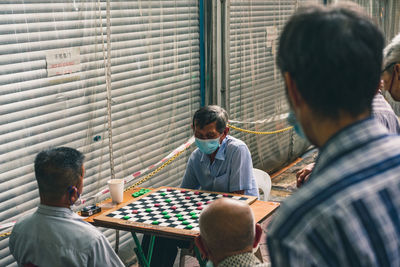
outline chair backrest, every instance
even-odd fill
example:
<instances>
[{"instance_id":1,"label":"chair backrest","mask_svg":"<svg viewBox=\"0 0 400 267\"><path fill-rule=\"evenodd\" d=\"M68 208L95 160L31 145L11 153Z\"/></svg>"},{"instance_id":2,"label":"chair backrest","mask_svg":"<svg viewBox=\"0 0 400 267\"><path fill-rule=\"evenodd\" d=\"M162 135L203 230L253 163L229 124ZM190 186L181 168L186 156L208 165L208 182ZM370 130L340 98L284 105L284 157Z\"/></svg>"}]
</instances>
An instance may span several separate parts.
<instances>
[{"instance_id":1,"label":"chair backrest","mask_svg":"<svg viewBox=\"0 0 400 267\"><path fill-rule=\"evenodd\" d=\"M257 185L260 194L259 199L262 200L267 201L269 197L271 189L271 179L268 173L259 169L254 168L253 171L253 172Z\"/></svg>"}]
</instances>

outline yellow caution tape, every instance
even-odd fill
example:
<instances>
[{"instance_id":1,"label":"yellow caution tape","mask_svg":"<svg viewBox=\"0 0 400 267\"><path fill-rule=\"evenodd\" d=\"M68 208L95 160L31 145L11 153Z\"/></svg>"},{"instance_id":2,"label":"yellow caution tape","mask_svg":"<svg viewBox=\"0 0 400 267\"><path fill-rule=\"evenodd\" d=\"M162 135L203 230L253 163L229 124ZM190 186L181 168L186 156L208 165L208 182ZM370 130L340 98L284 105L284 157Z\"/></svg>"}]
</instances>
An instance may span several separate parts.
<instances>
[{"instance_id":1,"label":"yellow caution tape","mask_svg":"<svg viewBox=\"0 0 400 267\"><path fill-rule=\"evenodd\" d=\"M293 128L293 126L290 126L286 128L274 131L260 132L262 131L253 131L244 129L228 124L227 125L227 126L233 129L247 133L256 134L275 134L284 132L289 130Z\"/></svg>"}]
</instances>

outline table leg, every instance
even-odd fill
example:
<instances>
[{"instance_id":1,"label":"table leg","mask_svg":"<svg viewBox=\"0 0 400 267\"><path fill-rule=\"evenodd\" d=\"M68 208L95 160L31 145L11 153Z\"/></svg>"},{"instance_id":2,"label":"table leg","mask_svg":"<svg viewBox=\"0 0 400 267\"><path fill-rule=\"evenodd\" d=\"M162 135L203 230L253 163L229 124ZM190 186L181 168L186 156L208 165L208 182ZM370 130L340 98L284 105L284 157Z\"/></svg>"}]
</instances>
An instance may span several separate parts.
<instances>
[{"instance_id":1,"label":"table leg","mask_svg":"<svg viewBox=\"0 0 400 267\"><path fill-rule=\"evenodd\" d=\"M151 261L152 255L154 246L155 236L151 236L149 247L148 252L148 256L147 256L149 267L151 263Z\"/></svg>"},{"instance_id":2,"label":"table leg","mask_svg":"<svg viewBox=\"0 0 400 267\"><path fill-rule=\"evenodd\" d=\"M194 250L196 255L196 257L200 265L200 267L205 267L206 265L206 260L203 260L200 252L197 247L198 246L194 246Z\"/></svg>"},{"instance_id":3,"label":"table leg","mask_svg":"<svg viewBox=\"0 0 400 267\"><path fill-rule=\"evenodd\" d=\"M131 233L135 242L138 253L137 254L138 257L140 262L142 262L145 267L150 267L150 263L147 260L145 256L140 243L137 237L135 232L132 231ZM151 248L151 250L153 249L152 245L149 249L149 253ZM154 239L150 242L154 244ZM152 238L154 238L153 235Z\"/></svg>"}]
</instances>

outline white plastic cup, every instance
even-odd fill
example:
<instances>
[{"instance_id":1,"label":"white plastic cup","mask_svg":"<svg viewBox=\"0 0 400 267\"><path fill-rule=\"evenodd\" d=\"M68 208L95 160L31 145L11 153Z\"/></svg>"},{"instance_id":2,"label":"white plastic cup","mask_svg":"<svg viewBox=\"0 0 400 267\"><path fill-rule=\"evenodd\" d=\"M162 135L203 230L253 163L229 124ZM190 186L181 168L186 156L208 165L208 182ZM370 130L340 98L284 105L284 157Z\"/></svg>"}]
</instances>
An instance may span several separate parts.
<instances>
[{"instance_id":1,"label":"white plastic cup","mask_svg":"<svg viewBox=\"0 0 400 267\"><path fill-rule=\"evenodd\" d=\"M123 195L124 183L124 179L112 179L107 182L110 192L111 197L113 202L118 204L122 202L123 202Z\"/></svg>"}]
</instances>

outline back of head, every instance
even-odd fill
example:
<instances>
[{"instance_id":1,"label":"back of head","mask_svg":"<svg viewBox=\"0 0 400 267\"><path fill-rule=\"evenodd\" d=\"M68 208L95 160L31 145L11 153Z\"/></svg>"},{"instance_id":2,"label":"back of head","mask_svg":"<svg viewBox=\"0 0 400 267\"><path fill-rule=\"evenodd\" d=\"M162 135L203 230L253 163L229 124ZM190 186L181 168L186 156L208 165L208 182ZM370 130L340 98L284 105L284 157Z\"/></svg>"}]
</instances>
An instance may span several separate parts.
<instances>
[{"instance_id":1,"label":"back of head","mask_svg":"<svg viewBox=\"0 0 400 267\"><path fill-rule=\"evenodd\" d=\"M216 105L210 105L201 108L195 112L192 123L193 127L197 126L201 129L205 126L211 123L216 122L216 128L219 133L221 133L225 130L228 120L228 115L226 111L222 108Z\"/></svg>"},{"instance_id":2,"label":"back of head","mask_svg":"<svg viewBox=\"0 0 400 267\"><path fill-rule=\"evenodd\" d=\"M295 82L302 97L314 112L328 118L337 119L342 111L352 116L356 116L371 109L371 103L379 85L382 62L382 51L384 44L383 35L377 27L362 11L358 6L347 4L334 6L306 6L298 9L285 26L281 35L278 53L277 63L283 73L288 72Z\"/></svg>"},{"instance_id":3,"label":"back of head","mask_svg":"<svg viewBox=\"0 0 400 267\"><path fill-rule=\"evenodd\" d=\"M244 203L239 201L226 198L222 198L211 203L202 213L199 220L200 228L200 233L208 248L215 255L224 255L252 248L255 236L255 226L253 213L247 203Z\"/></svg>"},{"instance_id":4,"label":"back of head","mask_svg":"<svg viewBox=\"0 0 400 267\"><path fill-rule=\"evenodd\" d=\"M70 186L78 185L79 180L83 175L83 170L82 168L84 159L84 155L80 152L72 148L64 147L60 147L58 148L54 148L42 151L36 156L34 165L36 180L37 180L40 194L48 199L56 200L60 199Z\"/></svg>"}]
</instances>

